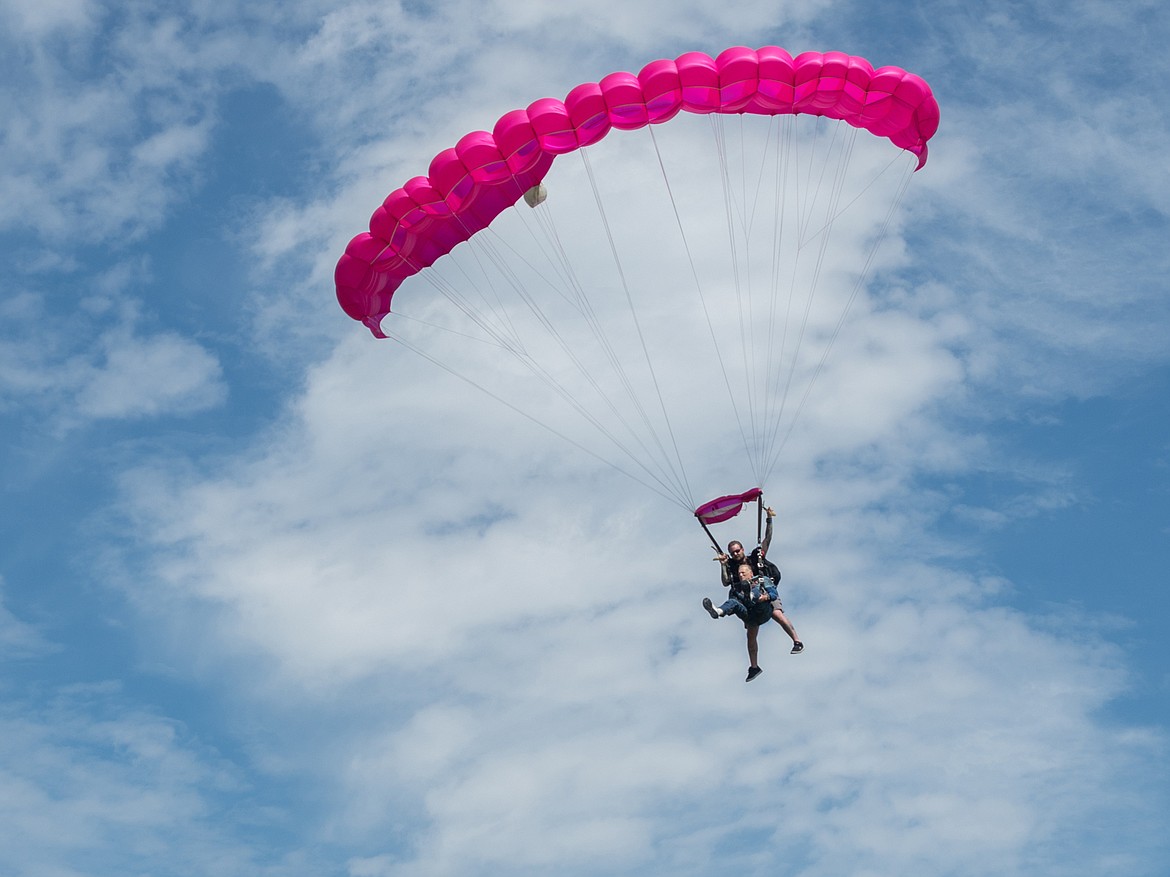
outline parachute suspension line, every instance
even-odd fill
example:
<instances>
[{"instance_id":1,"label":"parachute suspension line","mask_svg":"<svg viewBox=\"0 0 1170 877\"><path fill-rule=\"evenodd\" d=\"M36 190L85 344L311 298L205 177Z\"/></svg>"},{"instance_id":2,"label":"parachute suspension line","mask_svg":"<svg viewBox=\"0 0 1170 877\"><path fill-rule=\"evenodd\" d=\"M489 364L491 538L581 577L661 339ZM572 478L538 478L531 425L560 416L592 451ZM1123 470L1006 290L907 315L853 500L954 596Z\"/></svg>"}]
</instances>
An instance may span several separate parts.
<instances>
[{"instance_id":1,"label":"parachute suspension line","mask_svg":"<svg viewBox=\"0 0 1170 877\"><path fill-rule=\"evenodd\" d=\"M731 176L726 132L722 116L711 114L709 118L713 134L723 193L729 251L739 327L739 349L742 361L748 425L744 443L748 449L748 457L754 476L759 484L760 429L756 419L757 408L752 364L755 360L750 293L750 270L746 271L748 279L745 304L745 287L736 237L737 221ZM739 227L743 232L744 250L743 265L750 268L750 243L747 233L747 215L740 217ZM742 169L743 151L742 124L741 120L740 155ZM746 210L746 192L740 200ZM739 178L742 186L747 184L742 173Z\"/></svg>"},{"instance_id":2,"label":"parachute suspension line","mask_svg":"<svg viewBox=\"0 0 1170 877\"><path fill-rule=\"evenodd\" d=\"M806 183L802 196L799 154L793 159L792 166L797 172L794 177L795 212L798 229L796 248L788 290L789 309L785 327L785 339L791 317L791 305L797 295L797 273L806 247L814 239L819 242L804 298L804 305L796 332L795 342L788 366L780 364L784 385L778 409L770 420L764 458L776 460L776 438L781 428L800 362L800 355L809 326L814 302L818 295L830 235L827 231L811 239L804 234L812 221L818 204L825 202L825 215L833 217L845 178L854 139L849 139L846 146L838 149L836 135L822 153L815 145L821 136L822 120L818 119L814 133L814 145L803 173ZM820 196L833 154L839 156L827 199ZM791 140L793 151L798 153L801 140L794 131ZM801 405L789 421L789 433L801 409ZM766 468L760 480L764 481L774 466L774 462ZM814 159L819 154L825 155L819 170ZM808 397L809 387L806 383L804 397ZM780 381L782 376L778 373L775 378Z\"/></svg>"},{"instance_id":3,"label":"parachute suspension line","mask_svg":"<svg viewBox=\"0 0 1170 877\"><path fill-rule=\"evenodd\" d=\"M668 197L670 201L692 276L696 288L727 392L747 456L751 458L749 443L743 423L735 393L732 388L725 360L722 353L695 262L678 206L669 178L658 142L652 124L645 128L651 138Z\"/></svg>"},{"instance_id":4,"label":"parachute suspension line","mask_svg":"<svg viewBox=\"0 0 1170 877\"><path fill-rule=\"evenodd\" d=\"M679 469L673 467L665 450L624 366L592 304L592 299L587 295L558 231L551 202L546 201L531 209L515 206L516 214L557 275L563 278L565 289L557 292L584 321L614 374L651 440L658 446L658 455L648 446L641 434L618 408L611 397L585 364L557 332L556 339L607 408L641 450L647 461L652 463L658 474L651 474L645 463L639 464L661 484L672 483L674 495L684 502L690 502L690 489ZM539 307L534 297L524 296L531 310L538 311ZM547 326L551 334L556 327L551 321ZM541 229L541 236L535 233L532 224ZM618 444L614 437L605 433L614 444ZM594 184L594 198L600 197ZM528 216L534 217L534 222L525 221Z\"/></svg>"},{"instance_id":5,"label":"parachute suspension line","mask_svg":"<svg viewBox=\"0 0 1170 877\"><path fill-rule=\"evenodd\" d=\"M509 334L516 349L522 352L526 350L522 336L511 319L509 309L505 307L495 283L493 283L489 274L485 269L481 255L491 263L510 286L515 290L519 285L519 280L511 269L485 241L480 247L469 244L468 251L475 260L476 266L492 294L490 299L485 295L480 294L492 313ZM472 287L476 289L476 285L470 276L460 269Z\"/></svg>"},{"instance_id":6,"label":"parachute suspension line","mask_svg":"<svg viewBox=\"0 0 1170 877\"><path fill-rule=\"evenodd\" d=\"M446 326L406 314L395 312L394 316L396 320L411 322L482 344L503 349L503 345L496 341L456 330Z\"/></svg>"},{"instance_id":7,"label":"parachute suspension line","mask_svg":"<svg viewBox=\"0 0 1170 877\"><path fill-rule=\"evenodd\" d=\"M765 138L764 147L760 155L760 161L756 176L755 198L750 213L751 220L748 227L749 233L759 212L761 192L768 165L768 155L772 147L772 134L776 126L777 116L767 116L768 129ZM741 131L743 124L743 120L741 115Z\"/></svg>"},{"instance_id":8,"label":"parachute suspension line","mask_svg":"<svg viewBox=\"0 0 1170 877\"><path fill-rule=\"evenodd\" d=\"M651 474L651 478L658 486L641 478L576 441L555 428L494 393L481 384L419 348L391 329L384 332L388 337L412 352L453 376L463 381L533 423L543 428L618 472L640 484L665 499L688 511L692 510L691 505L676 495Z\"/></svg>"},{"instance_id":9,"label":"parachute suspension line","mask_svg":"<svg viewBox=\"0 0 1170 877\"><path fill-rule=\"evenodd\" d=\"M795 303L801 250L798 245L790 261L790 269L786 285L784 327L781 348L782 354L776 365L773 379L776 384L783 383L779 404L769 419L770 424L782 421L799 361L799 354L805 326L802 321L789 355L789 341L794 320L793 309ZM781 206L786 222L788 213L792 213L796 231L792 233L795 240L799 241L803 198L801 184L799 120L793 118L785 124L785 142L782 176L778 182L780 189L787 194L791 185L791 200L785 199ZM776 283L774 294L778 295L781 289L780 278L780 268L778 263L775 273ZM777 239L778 259L783 259L782 239ZM786 356L790 356L789 365L785 368ZM810 286L808 295L812 295L813 290ZM815 153L810 149L810 156Z\"/></svg>"},{"instance_id":10,"label":"parachute suspension line","mask_svg":"<svg viewBox=\"0 0 1170 877\"><path fill-rule=\"evenodd\" d=\"M781 267L785 255L783 251L784 233L790 211L794 216L793 222L799 226L800 199L799 172L799 132L796 119L786 119L781 125L781 131L778 135L777 202L780 210L779 229L773 249L775 264L773 268L773 302L781 294ZM769 378L773 385L769 397L770 404L776 393L776 385L781 382L787 356L798 268L799 249L790 261L789 278L786 287L783 327L779 356L775 362L774 371L770 371ZM782 420L798 358L798 350L791 354L791 364L774 416L769 409L769 422ZM788 197L789 179L792 179L792 196Z\"/></svg>"},{"instance_id":11,"label":"parachute suspension line","mask_svg":"<svg viewBox=\"0 0 1170 877\"><path fill-rule=\"evenodd\" d=\"M820 290L820 283L831 234L831 221L826 223L825 231L811 239L804 234L813 220L817 205L823 203L826 217L837 215L836 205L840 200L856 137L856 131L838 148L837 134L843 126L834 126L834 137L824 151L824 159L817 175L815 188L811 186L814 170L812 158L819 153L813 150L808 167L809 190L806 208L798 212L803 214L797 252L798 260L806 247L815 239L818 243L793 355L792 363L785 389L782 410L772 423L768 443L768 457L775 460L778 455L776 448L777 438L782 426L783 408L787 407L792 382L799 364L799 354L808 330L814 301ZM811 382L806 382L801 402L788 422L788 436L797 421L811 390ZM822 200L821 192L826 186L826 176L834 154L838 156L836 168L829 186L829 195ZM818 119L815 135L819 140L822 122ZM795 277L791 294L795 296Z\"/></svg>"},{"instance_id":12,"label":"parachute suspension line","mask_svg":"<svg viewBox=\"0 0 1170 877\"><path fill-rule=\"evenodd\" d=\"M655 371L627 278L618 251L611 227L592 166L590 162L587 149L583 148L578 150L595 197L600 217L639 340L648 372L656 394L662 418L670 440L678 467L679 480L687 497L691 498L691 492L671 420L666 407L658 377ZM645 418L648 427L665 457L667 453L658 436L649 423L649 419Z\"/></svg>"},{"instance_id":13,"label":"parachute suspension line","mask_svg":"<svg viewBox=\"0 0 1170 877\"><path fill-rule=\"evenodd\" d=\"M766 411L767 403L766 371L762 377L757 366L760 355L759 351L765 340L760 335L760 308L758 304L758 279L755 271L749 270L747 291L748 313L748 328L752 368L746 373L747 385L752 388L751 417L755 427L758 460L752 463L756 483L762 483L761 465L764 450L760 443L762 435L760 416ZM753 185L749 187L744 118L740 115L741 165L743 178L745 219L743 224L745 264L750 267L756 258L752 255L753 235L763 178L763 167L766 162L768 139L766 138L760 156L760 167L756 170ZM755 188L750 211L748 203L748 192Z\"/></svg>"},{"instance_id":14,"label":"parachute suspension line","mask_svg":"<svg viewBox=\"0 0 1170 877\"><path fill-rule=\"evenodd\" d=\"M784 260L786 212L791 208L783 196L793 148L794 127L778 125L776 117L769 117L755 168L751 165L743 116L739 120L738 172L733 172L732 149L723 117L711 114L710 119L723 188L738 313L739 337L750 438L744 438L749 460L758 484L763 482L773 419L780 419L797 361L794 355L785 394L777 407L777 386L781 384L798 264L797 258L790 259L792 273L784 300L784 328L777 353L779 301L783 287L779 277ZM752 250L764 242L757 239L755 227L763 214L770 216L770 227L760 229L760 234L770 233L770 277L759 277L751 267L756 260ZM770 210L761 210L766 178L771 189ZM773 171L767 173L770 157Z\"/></svg>"},{"instance_id":15,"label":"parachute suspension line","mask_svg":"<svg viewBox=\"0 0 1170 877\"><path fill-rule=\"evenodd\" d=\"M833 154L833 137L828 146L821 147L823 119L817 116L805 171L805 182L804 191L808 193L819 192L823 187L825 174ZM806 232L813 219L813 214L818 202L816 197L808 197L804 203L804 209L798 213L798 248L802 249L807 242ZM819 174L816 160L817 156L825 156L819 164Z\"/></svg>"},{"instance_id":16,"label":"parachute suspension line","mask_svg":"<svg viewBox=\"0 0 1170 877\"><path fill-rule=\"evenodd\" d=\"M889 162L862 187L854 197L844 204L839 206L834 214L827 219L826 223L810 234L810 238L822 234L831 227L834 222L843 215L875 185L879 179L900 163L904 158L904 151L894 155Z\"/></svg>"},{"instance_id":17,"label":"parachute suspension line","mask_svg":"<svg viewBox=\"0 0 1170 877\"><path fill-rule=\"evenodd\" d=\"M653 436L653 427L649 426L646 415L625 370L592 305L584 290L558 232L549 203L544 203L531 211L542 231L546 247L538 240L528 223L523 223L555 269L563 277L574 295L561 295L589 328L608 363L624 388L629 402L641 415L641 419ZM660 483L675 482L674 493L681 501L689 499L688 492L677 480L675 473L667 463L653 453L639 433L619 410L598 380L581 363L580 371L616 419L643 451L644 456L656 466ZM524 210L517 207L520 216L526 216Z\"/></svg>"},{"instance_id":18,"label":"parachute suspension line","mask_svg":"<svg viewBox=\"0 0 1170 877\"><path fill-rule=\"evenodd\" d=\"M749 269L747 295L748 308L747 321L751 368L745 367L746 384L749 388L756 458L752 462L756 482L761 484L764 455L763 439L771 405L771 371L773 328L775 316L775 284L762 283L756 272ZM773 201L771 214L761 210L761 204L776 118L768 115L766 132L753 176L748 178L747 135L744 116L740 114L739 119L744 218L743 227L745 260L749 266L756 262L751 250L755 239L754 230L763 213L772 217L772 271L774 275L778 259L779 225L777 218L776 200L778 196L776 181L772 181ZM758 301L761 293L765 294L766 308ZM762 357L765 364L764 368L758 368ZM753 193L749 207L748 194Z\"/></svg>"},{"instance_id":19,"label":"parachute suspension line","mask_svg":"<svg viewBox=\"0 0 1170 877\"><path fill-rule=\"evenodd\" d=\"M766 471L769 475L775 469L782 451L793 431L796 421L804 407L811 392L812 388L823 369L830 352L841 332L850 311L865 282L877 253L888 232L889 228L909 186L913 171L912 164L904 164L902 178L867 255L866 260L854 284L845 306L838 318L837 322L799 403L797 411L771 457ZM882 170L884 174L893 163Z\"/></svg>"},{"instance_id":20,"label":"parachute suspension line","mask_svg":"<svg viewBox=\"0 0 1170 877\"><path fill-rule=\"evenodd\" d=\"M634 441L657 470L656 475L643 463L638 463L647 473L661 484L674 483L670 490L685 503L690 501L689 490L678 479L671 467L653 453L639 433L619 410L612 399L577 351L573 348L540 306L536 298L517 279L516 293L607 408L618 424L624 428L628 438ZM546 239L558 256L555 260L544 250L546 257L567 278L572 297L561 290L561 296L585 321L624 386L632 404L638 409L647 428L652 431L631 384L588 299L557 232L550 205L545 202L531 211L545 232ZM596 429L631 459L638 461L625 445L578 399L568 400L569 391L557 381L558 392ZM527 208L515 207L522 221L528 215ZM545 370L534 363L533 367L546 374ZM555 381L550 374L548 380Z\"/></svg>"},{"instance_id":21,"label":"parachute suspension line","mask_svg":"<svg viewBox=\"0 0 1170 877\"><path fill-rule=\"evenodd\" d=\"M480 310L472 304L469 298L460 292L457 285L439 279L442 275L433 264L428 271L420 272L450 301L469 318L501 341L503 347L519 356L528 355L520 333L516 328L484 263L488 261L519 297L524 298L523 285L507 260L502 258L485 237L482 241L473 235L461 218L457 218L468 234L468 245L464 251L470 254L484 283L491 290L495 305L482 291L479 284L466 270L459 259L451 258L442 263L453 266L463 278L467 287L480 291L480 296L495 320L494 324L481 314Z\"/></svg>"},{"instance_id":22,"label":"parachute suspension line","mask_svg":"<svg viewBox=\"0 0 1170 877\"><path fill-rule=\"evenodd\" d=\"M788 177L794 126L781 124L776 117L770 117L768 144L775 133L775 155L772 181L773 185L772 213L773 225L769 287L768 329L766 345L765 382L764 394L765 400L764 422L770 423L782 416L784 398L777 406L774 401L785 357L792 300L791 294L784 297L785 304L783 323L778 352L776 341L781 270L783 253L782 246L786 224L788 204L784 197L783 181ZM757 483L763 484L762 473Z\"/></svg>"},{"instance_id":23,"label":"parachute suspension line","mask_svg":"<svg viewBox=\"0 0 1170 877\"><path fill-rule=\"evenodd\" d=\"M549 335L557 340L566 353L571 353L556 327L555 321L549 320L536 297L529 294L527 288L512 268L512 259L524 264L567 303L581 314L581 302L585 300L575 276L562 254L560 265L544 251L550 265L559 275L561 283L553 282L540 269L497 233L496 229L489 225L477 236L469 235L468 242L478 242L499 272L506 277L516 294L541 324ZM519 205L519 200L512 207L513 215L518 218L531 237L536 240L530 224L523 220L528 214ZM538 202L537 206L528 209L539 223L544 216L552 217L548 210L536 208L545 206ZM500 248L506 249L513 258L507 258L501 254ZM588 377L586 371L578 361L577 367Z\"/></svg>"},{"instance_id":24,"label":"parachute suspension line","mask_svg":"<svg viewBox=\"0 0 1170 877\"><path fill-rule=\"evenodd\" d=\"M568 304L575 309L588 326L593 336L622 385L630 402L639 413L644 424L653 438L654 431L624 368L573 267L555 224L550 207L546 202L533 210L547 243L556 255L555 259L544 249L545 255L567 281L574 294L572 298L562 293ZM675 480L677 495L689 500L689 490L676 479L668 463L653 454L637 431L619 411L610 397L583 364L578 363L581 372L618 421L658 468L662 480ZM659 450L666 456L659 441ZM565 350L577 362L571 351ZM526 214L518 207L521 217Z\"/></svg>"},{"instance_id":25,"label":"parachute suspension line","mask_svg":"<svg viewBox=\"0 0 1170 877\"><path fill-rule=\"evenodd\" d=\"M527 287L512 268L509 260L502 255L497 248L495 238L480 235L484 238L473 244L473 252L476 245L483 250L485 257L489 259L509 284L516 296L526 307L548 336L553 339L584 373L584 367L576 360L553 320L550 319L535 297L530 294Z\"/></svg>"},{"instance_id":26,"label":"parachute suspension line","mask_svg":"<svg viewBox=\"0 0 1170 877\"><path fill-rule=\"evenodd\" d=\"M765 395L767 409L763 421L774 425L772 436L766 456L770 458L775 450L776 439L789 395L787 384L780 400L780 409L775 411L776 384L781 378L789 336L787 328L791 322L792 305L795 298L795 276L792 277L789 294L785 296L784 331L780 335L778 357L774 355L777 345L775 333L778 316L776 310L778 294L773 295L769 314L768 361L765 371L769 379ZM773 117L772 123L780 122L777 139L775 199L777 230L773 238L773 268L771 278L771 289L777 294L780 287L781 243L785 238L785 225L788 211L781 197L787 189L780 182L793 174L793 153L796 147L794 119ZM807 239L828 235L834 222L843 215L896 166L902 166L905 152L896 152L881 170L869 177L849 201L837 205L821 226L807 235ZM909 181L909 174L904 174L898 196L899 202ZM775 466L774 461L766 470L769 474ZM849 311L847 307L842 317Z\"/></svg>"},{"instance_id":27,"label":"parachute suspension line","mask_svg":"<svg viewBox=\"0 0 1170 877\"><path fill-rule=\"evenodd\" d=\"M755 261L752 251L755 241L754 230L761 213L761 202L773 133L776 129L776 116L766 116L767 128L754 170L750 168L745 117L741 114L739 118L739 173L740 209L736 212L732 205L735 188L731 179L723 116L709 115L716 135L716 145L723 171L724 191L729 216L738 215L745 271L736 271L737 299L740 310L740 346L743 353L744 381L753 441L752 468L759 484L765 458L765 439L772 402L772 369L777 280L764 285L768 308L759 304L760 280L751 268ZM773 177L772 182L772 278L777 277L782 237L782 216L779 210L780 180ZM741 279L746 273L746 289L741 289ZM760 369L761 358L766 365ZM779 156L778 142L775 149Z\"/></svg>"},{"instance_id":28,"label":"parachute suspension line","mask_svg":"<svg viewBox=\"0 0 1170 877\"><path fill-rule=\"evenodd\" d=\"M555 332L531 297L526 296L525 287L507 259L501 257L499 250L491 245L491 241L500 242L500 237L491 226L482 230L486 234L478 239L473 230L467 226L461 214L456 213L455 216L467 234L468 248L486 282L493 293L495 307L483 296L489 307L502 324L506 325L516 348L521 351L525 350L523 341L511 319L509 309L505 307L481 260L480 250L521 299L526 301L530 309L545 326L546 331ZM555 290L561 291L546 278L508 244L503 241L503 246L508 249ZM511 180L519 201L526 195L514 176ZM473 279L460 267L460 271L473 288L478 288Z\"/></svg>"},{"instance_id":29,"label":"parachute suspension line","mask_svg":"<svg viewBox=\"0 0 1170 877\"><path fill-rule=\"evenodd\" d=\"M546 208L542 217L540 210L534 211L537 215L548 242L556 254L560 269L569 279L571 287L575 295L574 306L589 327L595 339L604 352L610 366L618 376L626 392L628 398L635 408L641 410L641 405L632 383L589 298L585 293L584 287L574 269L551 213L551 208L546 204L541 207ZM647 422L647 429L653 430ZM647 419L643 413L643 422Z\"/></svg>"},{"instance_id":30,"label":"parachute suspension line","mask_svg":"<svg viewBox=\"0 0 1170 877\"><path fill-rule=\"evenodd\" d=\"M685 508L690 508L689 498L682 498L677 489L668 484L668 480L655 473L552 375L529 355L516 350L508 349L533 375L575 411L652 480L662 488L660 493L669 494L676 503ZM562 433L538 418L510 403L461 372L432 355L424 353L397 335L385 330L389 335L453 375L482 391L555 434L564 437ZM623 473L629 475L627 471L575 441L567 439L575 446L586 450L591 455ZM647 483L636 476L629 476L643 484Z\"/></svg>"},{"instance_id":31,"label":"parachute suspension line","mask_svg":"<svg viewBox=\"0 0 1170 877\"><path fill-rule=\"evenodd\" d=\"M797 296L797 284L801 263L801 228L808 223L805 214L815 202L815 197L805 197L804 193L814 191L811 182L811 160L817 153L815 148L809 150L810 166L803 188L800 163L801 139L799 118L791 118L783 125L785 137L777 139L778 157L784 155L777 170L777 204L780 215L776 222L778 230L773 247L772 297L773 307L769 314L774 318L776 299L783 294L785 305L779 357L769 357L766 380L769 388L764 419L770 425L766 432L771 435L773 424L782 422L800 360L799 356L816 289L816 277L806 288L804 313L797 329L789 360L789 340L792 336L793 309ZM795 248L792 254L784 253L784 227L789 211L793 214ZM788 281L781 284L780 269L786 256L789 264ZM775 323L769 325L770 350L774 349ZM778 403L773 401L780 386ZM760 484L764 481L762 471L759 477ZM767 455L761 450L761 458ZM786 198L791 190L791 199Z\"/></svg>"},{"instance_id":32,"label":"parachute suspension line","mask_svg":"<svg viewBox=\"0 0 1170 877\"><path fill-rule=\"evenodd\" d=\"M570 295L567 290L573 287L573 279L565 274L551 257L546 256L556 275L555 279L547 275L535 264L515 247L491 225L478 233L478 238L489 240L502 268L514 260L524 265L571 307L580 312L578 301L579 296ZM526 210L537 216L538 224L544 225L539 219L547 213L543 205L537 208L522 208L513 204L514 215L521 219L521 225L535 241L536 237L529 223L523 220ZM508 251L508 256L498 255L504 250Z\"/></svg>"},{"instance_id":33,"label":"parachute suspension line","mask_svg":"<svg viewBox=\"0 0 1170 877\"><path fill-rule=\"evenodd\" d=\"M494 327L480 319L475 309L467 310L460 306L463 298L445 278L432 266L424 271L418 271L446 298L462 310L473 321L496 339L501 347L510 353L555 394L559 397L653 480L682 507L691 506L690 496L669 485L670 476L652 471L554 376L522 348L518 348L499 337ZM520 410L447 364L440 362L436 357L425 354L403 341L404 345L419 352L425 358L505 404L557 435L562 434L537 418ZM557 341L560 337L553 326L548 325L547 319L538 307L534 307L534 315ZM585 367L579 363L567 346L562 346L566 353L575 362L588 381L592 379ZM513 278L517 293L522 299L530 298L517 278ZM635 434L634 437L648 457L652 456ZM626 471L609 461L604 461L619 471ZM605 460L594 452L588 451L593 456ZM577 448L582 445L570 440Z\"/></svg>"},{"instance_id":34,"label":"parachute suspension line","mask_svg":"<svg viewBox=\"0 0 1170 877\"><path fill-rule=\"evenodd\" d=\"M503 303L483 265L484 258L490 262L551 336L556 334L555 325L549 321L535 299L527 294L527 289L513 268L511 260L501 255L500 248L508 250L514 259L524 264L563 298L570 301L562 288L544 276L541 271L498 234L495 228L489 226L476 235L464 222L462 216L456 215L467 236L468 248L486 282L493 292L496 304L494 309L485 295L488 306L501 322L507 326L517 349L524 350L523 341L511 320L510 311ZM478 288L475 282L459 264L460 272L473 288ZM519 201L523 196L519 182L512 178ZM523 212L516 208L515 214L522 217ZM451 293L457 294L452 286Z\"/></svg>"},{"instance_id":35,"label":"parachute suspension line","mask_svg":"<svg viewBox=\"0 0 1170 877\"><path fill-rule=\"evenodd\" d=\"M523 355L523 349L515 332L482 314L478 308L450 282L436 271L421 271L415 272L422 276L452 304L470 320L477 325L501 348L516 355ZM458 269L472 288L478 289L478 285L459 264Z\"/></svg>"},{"instance_id":36,"label":"parachute suspension line","mask_svg":"<svg viewBox=\"0 0 1170 877\"><path fill-rule=\"evenodd\" d=\"M542 233L544 242L551 250L541 247L542 251L565 285L565 290L561 292L562 298L593 326L596 322L596 317L585 294L582 283L574 270L553 216L553 206L546 202L531 210L530 214ZM523 223L532 239L540 245L540 241L529 223ZM522 216L526 213L517 206L516 210Z\"/></svg>"}]
</instances>

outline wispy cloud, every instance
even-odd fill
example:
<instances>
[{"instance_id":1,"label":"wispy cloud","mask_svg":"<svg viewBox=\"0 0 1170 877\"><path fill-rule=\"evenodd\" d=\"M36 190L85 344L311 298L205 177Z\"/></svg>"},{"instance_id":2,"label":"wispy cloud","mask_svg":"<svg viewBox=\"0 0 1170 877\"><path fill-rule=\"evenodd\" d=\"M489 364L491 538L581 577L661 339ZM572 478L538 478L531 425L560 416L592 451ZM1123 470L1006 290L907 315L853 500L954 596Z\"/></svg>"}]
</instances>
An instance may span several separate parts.
<instances>
[{"instance_id":1,"label":"wispy cloud","mask_svg":"<svg viewBox=\"0 0 1170 877\"><path fill-rule=\"evenodd\" d=\"M11 613L3 603L4 588L2 579L0 579L0 659L8 661L41 656L54 650L55 646L50 642L33 626L23 622Z\"/></svg>"},{"instance_id":2,"label":"wispy cloud","mask_svg":"<svg viewBox=\"0 0 1170 877\"><path fill-rule=\"evenodd\" d=\"M1032 404L1110 391L1128 373L1166 361L1164 111L1152 86L1167 63L1156 51L1142 61L1127 45L1165 41L1155 8L1091 3L977 13L959 2L883 31L880 12L837 5L562 3L289 5L278 21L244 7L112 11L81 3L5 5L5 96L13 108L0 141L0 221L15 274L1 304L0 393L4 413L43 434L92 436L113 420L149 448L109 476L118 487L62 512L91 587L114 600L130 653L119 683L5 685L0 858L14 873L441 874L751 873L1160 874L1170 854L1154 817L1165 811L1165 726L1142 727L1109 711L1133 686L1131 661L1099 618L1024 610L1010 581L943 520L998 527L1085 499L1069 467L1003 452L996 419L1032 417ZM915 59L944 102L944 126L893 225L874 276L838 339L767 490L780 515L775 545L786 606L809 648L791 657L779 627L761 632L762 678L745 687L743 628L707 617L697 600L720 592L709 547L689 516L391 342L376 343L334 309L329 281L337 255L382 197L468 130L489 126L502 112L655 56L740 42L843 49L862 22L885 62ZM232 291L247 343L175 323L170 292L155 287L176 207L233 162L216 141L221 99L240 83L272 85L313 144L312 170L271 200L256 194L224 245L251 268ZM744 489L738 437L713 400L725 391L700 370L674 403L701 484ZM85 641L54 645L8 601L0 610L0 654L23 671L86 651ZM177 446L152 430L158 415L197 415L208 440ZM1000 479L1011 499L986 503L960 486L969 477ZM458 360L464 340L423 329L430 351ZM660 311L680 335L705 326L670 301ZM498 363L482 379L525 398L519 378ZM692 368L696 346L661 351L670 370ZM627 240L661 238L636 205ZM740 518L719 536L750 538L755 523ZM851 249L872 231L863 223L841 229ZM216 419L226 399L255 419ZM221 173L225 200L249 185ZM569 417L538 409L548 424L569 429ZM1057 581L1035 603L1064 599Z\"/></svg>"},{"instance_id":3,"label":"wispy cloud","mask_svg":"<svg viewBox=\"0 0 1170 877\"><path fill-rule=\"evenodd\" d=\"M58 319L49 318L49 307L40 295L28 293L11 298L3 306L5 343L0 350L0 399L9 410L27 407L45 412L54 430L69 430L96 420L124 419L203 411L220 403L225 394L221 368L215 355L199 344L170 331L141 331L137 309L132 300L117 301L99 294L81 302L75 311ZM92 338L83 334L97 330Z\"/></svg>"},{"instance_id":4,"label":"wispy cloud","mask_svg":"<svg viewBox=\"0 0 1170 877\"><path fill-rule=\"evenodd\" d=\"M38 702L6 696L0 711L0 750L5 768L0 772L0 812L4 825L0 862L9 873L18 875L134 872L146 868L159 875L214 871L227 875L305 873L299 866L272 860L250 848L244 837L257 830L264 816L249 812L248 789L230 764L177 723L128 705L117 685L76 685L54 691L49 699Z\"/></svg>"}]
</instances>

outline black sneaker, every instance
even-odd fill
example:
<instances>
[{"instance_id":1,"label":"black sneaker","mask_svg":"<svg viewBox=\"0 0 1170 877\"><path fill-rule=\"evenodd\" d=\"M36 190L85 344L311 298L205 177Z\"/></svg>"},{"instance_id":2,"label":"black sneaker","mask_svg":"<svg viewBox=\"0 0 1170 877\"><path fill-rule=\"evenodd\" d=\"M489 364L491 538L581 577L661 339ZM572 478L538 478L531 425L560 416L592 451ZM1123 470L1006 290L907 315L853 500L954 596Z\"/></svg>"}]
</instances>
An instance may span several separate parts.
<instances>
[{"instance_id":1,"label":"black sneaker","mask_svg":"<svg viewBox=\"0 0 1170 877\"><path fill-rule=\"evenodd\" d=\"M799 654L804 650L804 646L802 642L795 641L791 650L789 654Z\"/></svg>"},{"instance_id":2,"label":"black sneaker","mask_svg":"<svg viewBox=\"0 0 1170 877\"><path fill-rule=\"evenodd\" d=\"M705 597L702 602L703 608L710 614L712 618L718 618L719 614L713 606L713 604L710 598Z\"/></svg>"},{"instance_id":3,"label":"black sneaker","mask_svg":"<svg viewBox=\"0 0 1170 877\"><path fill-rule=\"evenodd\" d=\"M749 668L745 682L751 682L763 672L761 667L757 666L754 666Z\"/></svg>"}]
</instances>

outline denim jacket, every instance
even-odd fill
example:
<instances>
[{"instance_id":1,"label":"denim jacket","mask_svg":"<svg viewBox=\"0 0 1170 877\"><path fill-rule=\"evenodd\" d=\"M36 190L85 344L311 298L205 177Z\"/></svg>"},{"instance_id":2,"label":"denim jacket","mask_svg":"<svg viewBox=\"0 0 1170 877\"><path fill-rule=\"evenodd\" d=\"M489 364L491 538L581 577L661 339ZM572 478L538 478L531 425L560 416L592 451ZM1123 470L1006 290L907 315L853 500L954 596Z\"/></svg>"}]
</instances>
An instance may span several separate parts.
<instances>
[{"instance_id":1,"label":"denim jacket","mask_svg":"<svg viewBox=\"0 0 1170 877\"><path fill-rule=\"evenodd\" d=\"M778 592L774 583L770 577L761 575L746 581L736 581L731 583L731 597L738 600L747 607L760 602L759 597L762 589L767 594L769 602L778 599Z\"/></svg>"}]
</instances>

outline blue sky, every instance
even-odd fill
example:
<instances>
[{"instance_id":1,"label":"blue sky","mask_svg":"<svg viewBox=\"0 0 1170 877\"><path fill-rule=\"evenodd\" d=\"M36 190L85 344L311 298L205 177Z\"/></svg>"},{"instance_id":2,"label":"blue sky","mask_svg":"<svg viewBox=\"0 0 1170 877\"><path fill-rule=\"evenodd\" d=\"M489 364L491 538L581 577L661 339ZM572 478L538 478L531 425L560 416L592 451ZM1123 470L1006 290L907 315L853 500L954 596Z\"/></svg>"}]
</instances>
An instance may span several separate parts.
<instances>
[{"instance_id":1,"label":"blue sky","mask_svg":"<svg viewBox=\"0 0 1170 877\"><path fill-rule=\"evenodd\" d=\"M1170 470L1167 126L1167 15L1161 3L1110 3L564 2L329 3L134 5L6 0L0 4L5 125L0 141L0 434L5 538L0 546L0 871L17 875L239 875L751 874L1170 874L1164 829L1168 783ZM761 632L762 678L745 687L742 633L703 614L698 601L714 590L710 550L687 514L345 317L334 302L332 266L380 200L461 136L532 100L659 57L739 45L846 51L917 72L931 82L944 116L926 168L911 180L874 280L856 304L768 496L776 507L785 603L809 648L790 658L778 628ZM721 453L689 469L701 498L750 486ZM724 447L697 394L678 414L697 446Z\"/></svg>"}]
</instances>

